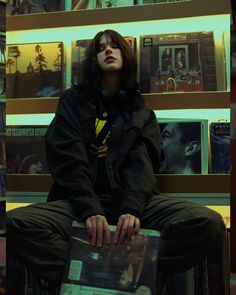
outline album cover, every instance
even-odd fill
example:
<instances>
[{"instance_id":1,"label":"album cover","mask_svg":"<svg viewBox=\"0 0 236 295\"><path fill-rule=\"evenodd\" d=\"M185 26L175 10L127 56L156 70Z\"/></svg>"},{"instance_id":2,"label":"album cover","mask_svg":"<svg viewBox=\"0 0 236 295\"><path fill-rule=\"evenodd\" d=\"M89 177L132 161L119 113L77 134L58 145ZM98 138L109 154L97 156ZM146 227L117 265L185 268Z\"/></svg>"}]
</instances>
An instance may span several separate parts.
<instances>
[{"instance_id":1,"label":"album cover","mask_svg":"<svg viewBox=\"0 0 236 295\"><path fill-rule=\"evenodd\" d=\"M1 177L0 182L1 190L0 188L1 196L5 197L5 180L6 164L6 160L5 141L6 124L5 109L5 104L4 102L0 102L0 179Z\"/></svg>"},{"instance_id":2,"label":"album cover","mask_svg":"<svg viewBox=\"0 0 236 295\"><path fill-rule=\"evenodd\" d=\"M5 223L6 215L6 201L0 200L0 236L3 236L6 232L6 221ZM1 262L0 263L1 266ZM1 261L1 258L0 260Z\"/></svg>"},{"instance_id":3,"label":"album cover","mask_svg":"<svg viewBox=\"0 0 236 295\"><path fill-rule=\"evenodd\" d=\"M155 35L142 35L140 39L140 85L142 93L183 92L206 91L216 91L217 87L215 61L215 54L214 39L213 32L194 32L192 33L175 33Z\"/></svg>"},{"instance_id":4,"label":"album cover","mask_svg":"<svg viewBox=\"0 0 236 295\"><path fill-rule=\"evenodd\" d=\"M0 169L0 199L6 198L6 192L5 179L5 175L6 177L5 172L7 170L0 168Z\"/></svg>"},{"instance_id":5,"label":"album cover","mask_svg":"<svg viewBox=\"0 0 236 295\"><path fill-rule=\"evenodd\" d=\"M59 97L63 89L63 77L62 73L63 67L63 47L61 42L55 42L53 43L40 43L30 44L8 45L6 55L6 88L7 98L23 98L46 97Z\"/></svg>"},{"instance_id":6,"label":"album cover","mask_svg":"<svg viewBox=\"0 0 236 295\"><path fill-rule=\"evenodd\" d=\"M0 101L4 101L6 97L6 83L5 74L2 75L1 71L0 73Z\"/></svg>"},{"instance_id":7,"label":"album cover","mask_svg":"<svg viewBox=\"0 0 236 295\"><path fill-rule=\"evenodd\" d=\"M70 242L67 260L65 268L63 281L60 292L60 295L78 294L83 295L95 294L106 295L113 295L117 294L124 295L132 295L130 294L142 295L146 294L151 295L156 295L156 273L158 261L159 232L151 230L141 230L139 235L132 236L131 241L126 241L121 244L114 244L113 240L115 231L115 226L110 226L112 241L110 245L105 244L99 248L92 245L86 228L81 224L73 221L73 231Z\"/></svg>"},{"instance_id":8,"label":"album cover","mask_svg":"<svg viewBox=\"0 0 236 295\"><path fill-rule=\"evenodd\" d=\"M231 78L235 79L236 77L236 29L231 29L231 43L230 47L231 45L230 52L231 56L230 60L231 66Z\"/></svg>"},{"instance_id":9,"label":"album cover","mask_svg":"<svg viewBox=\"0 0 236 295\"><path fill-rule=\"evenodd\" d=\"M236 24L236 0L231 0L231 11L232 23L235 24Z\"/></svg>"},{"instance_id":10,"label":"album cover","mask_svg":"<svg viewBox=\"0 0 236 295\"><path fill-rule=\"evenodd\" d=\"M64 9L64 1L62 0L12 0L7 0L6 7L6 14L9 15L31 14L34 13L43 13L50 12L59 11Z\"/></svg>"},{"instance_id":11,"label":"album cover","mask_svg":"<svg viewBox=\"0 0 236 295\"><path fill-rule=\"evenodd\" d=\"M27 126L7 126L6 131L6 166L8 174L45 174L49 173L46 162L45 141L45 134L48 126L33 125Z\"/></svg>"},{"instance_id":12,"label":"album cover","mask_svg":"<svg viewBox=\"0 0 236 295\"><path fill-rule=\"evenodd\" d=\"M218 122L214 123L210 123L210 137L211 159L211 173L217 173L230 174L231 168L230 146L230 123L226 122Z\"/></svg>"},{"instance_id":13,"label":"album cover","mask_svg":"<svg viewBox=\"0 0 236 295\"><path fill-rule=\"evenodd\" d=\"M81 65L85 58L87 47L88 49L90 42L91 44L92 39L89 39L85 40L76 40L72 41L72 78L71 80L73 84L78 84L79 78L79 74ZM131 48L135 51L135 38L131 36L126 36L125 39L129 44Z\"/></svg>"},{"instance_id":14,"label":"album cover","mask_svg":"<svg viewBox=\"0 0 236 295\"><path fill-rule=\"evenodd\" d=\"M0 138L4 137L5 136L6 120L6 114L5 112L6 106L5 102L0 101Z\"/></svg>"},{"instance_id":15,"label":"album cover","mask_svg":"<svg viewBox=\"0 0 236 295\"><path fill-rule=\"evenodd\" d=\"M3 65L4 67L6 63L5 52L5 40L6 40L5 36L1 36L0 34L0 64L1 68Z\"/></svg>"},{"instance_id":16,"label":"album cover","mask_svg":"<svg viewBox=\"0 0 236 295\"><path fill-rule=\"evenodd\" d=\"M160 167L159 172L162 174L208 174L208 120L182 119L158 119L160 125L162 145Z\"/></svg>"},{"instance_id":17,"label":"album cover","mask_svg":"<svg viewBox=\"0 0 236 295\"><path fill-rule=\"evenodd\" d=\"M5 32L6 30L6 4L2 2L0 2L0 31Z\"/></svg>"},{"instance_id":18,"label":"album cover","mask_svg":"<svg viewBox=\"0 0 236 295\"><path fill-rule=\"evenodd\" d=\"M88 9L103 8L112 8L124 6L132 6L134 5L134 1L137 1L135 0L72 0L72 6L71 4L72 10Z\"/></svg>"},{"instance_id":19,"label":"album cover","mask_svg":"<svg viewBox=\"0 0 236 295\"><path fill-rule=\"evenodd\" d=\"M96 4L97 0L71 0L71 9L73 10L90 9L94 9L96 8Z\"/></svg>"},{"instance_id":20,"label":"album cover","mask_svg":"<svg viewBox=\"0 0 236 295\"><path fill-rule=\"evenodd\" d=\"M125 6L133 6L134 4L134 0L98 0L96 4L96 8L109 8Z\"/></svg>"},{"instance_id":21,"label":"album cover","mask_svg":"<svg viewBox=\"0 0 236 295\"><path fill-rule=\"evenodd\" d=\"M137 0L137 4L149 4L164 3L175 2L179 2L180 0L141 0ZM190 0L182 0L180 1L192 1Z\"/></svg>"}]
</instances>

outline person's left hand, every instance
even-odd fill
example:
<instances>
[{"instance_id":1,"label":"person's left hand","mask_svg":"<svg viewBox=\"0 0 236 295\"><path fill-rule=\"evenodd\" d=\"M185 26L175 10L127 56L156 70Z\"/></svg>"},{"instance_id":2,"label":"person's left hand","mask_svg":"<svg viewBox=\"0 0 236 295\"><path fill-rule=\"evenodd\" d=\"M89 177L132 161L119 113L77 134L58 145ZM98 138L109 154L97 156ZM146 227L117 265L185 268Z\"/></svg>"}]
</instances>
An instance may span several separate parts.
<instances>
[{"instance_id":1,"label":"person's left hand","mask_svg":"<svg viewBox=\"0 0 236 295\"><path fill-rule=\"evenodd\" d=\"M140 219L130 214L124 214L119 217L119 218L116 229L114 240L115 243L119 243L117 242L123 243L125 239L130 240L132 235L135 234L137 234L140 228Z\"/></svg>"}]
</instances>

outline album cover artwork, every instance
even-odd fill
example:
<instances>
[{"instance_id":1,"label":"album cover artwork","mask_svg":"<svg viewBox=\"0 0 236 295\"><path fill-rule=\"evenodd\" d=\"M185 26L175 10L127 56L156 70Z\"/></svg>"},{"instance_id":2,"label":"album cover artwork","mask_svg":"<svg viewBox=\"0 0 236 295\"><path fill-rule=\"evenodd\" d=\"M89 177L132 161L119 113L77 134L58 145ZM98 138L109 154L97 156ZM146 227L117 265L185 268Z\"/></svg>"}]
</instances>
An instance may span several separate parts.
<instances>
[{"instance_id":1,"label":"album cover artwork","mask_svg":"<svg viewBox=\"0 0 236 295\"><path fill-rule=\"evenodd\" d=\"M0 100L0 198L5 197L6 197L5 179L6 169L6 160L5 141L6 124L5 107L5 102L1 102Z\"/></svg>"},{"instance_id":2,"label":"album cover artwork","mask_svg":"<svg viewBox=\"0 0 236 295\"><path fill-rule=\"evenodd\" d=\"M0 200L0 235L1 237L4 233L5 235L6 229L6 224L5 220L6 216L6 201L4 200ZM1 258L0 260L1 262Z\"/></svg>"},{"instance_id":3,"label":"album cover artwork","mask_svg":"<svg viewBox=\"0 0 236 295\"><path fill-rule=\"evenodd\" d=\"M16 15L25 14L40 13L51 12L63 10L64 6L64 1L62 0L7 0L6 7L6 14L9 15Z\"/></svg>"},{"instance_id":4,"label":"album cover artwork","mask_svg":"<svg viewBox=\"0 0 236 295\"><path fill-rule=\"evenodd\" d=\"M79 78L80 69L81 65L85 58L87 48L88 48L92 40L90 39L86 39L88 40L78 40L72 41L72 79L71 79L73 84L78 84ZM133 50L135 50L135 38L131 36L126 36L125 39Z\"/></svg>"},{"instance_id":5,"label":"album cover artwork","mask_svg":"<svg viewBox=\"0 0 236 295\"><path fill-rule=\"evenodd\" d=\"M229 174L231 170L230 144L230 123L228 122L218 122L214 123L210 123L210 136L211 158L211 173L218 173Z\"/></svg>"},{"instance_id":6,"label":"album cover artwork","mask_svg":"<svg viewBox=\"0 0 236 295\"><path fill-rule=\"evenodd\" d=\"M30 44L8 45L6 55L6 92L7 98L23 98L46 97L59 97L63 89L63 77L62 73L63 67L62 65L63 61L63 47L61 42L54 42L52 43L40 43Z\"/></svg>"},{"instance_id":7,"label":"album cover artwork","mask_svg":"<svg viewBox=\"0 0 236 295\"><path fill-rule=\"evenodd\" d=\"M0 101L4 101L6 97L6 84L5 69L5 65L3 66L4 65L0 66Z\"/></svg>"},{"instance_id":8,"label":"album cover artwork","mask_svg":"<svg viewBox=\"0 0 236 295\"><path fill-rule=\"evenodd\" d=\"M137 4L149 4L164 3L175 2L179 2L180 0L141 0L137 0ZM190 0L182 0L180 1L192 1Z\"/></svg>"},{"instance_id":9,"label":"album cover artwork","mask_svg":"<svg viewBox=\"0 0 236 295\"><path fill-rule=\"evenodd\" d=\"M217 90L216 71L215 65L214 42L213 32L194 32L192 33L177 33L154 35L142 35L140 41L140 85L142 93L183 92L206 91L213 91Z\"/></svg>"},{"instance_id":10,"label":"album cover artwork","mask_svg":"<svg viewBox=\"0 0 236 295\"><path fill-rule=\"evenodd\" d=\"M7 126L6 131L6 148L7 174L47 174L48 170L46 162L45 143L45 134L48 126L31 126Z\"/></svg>"},{"instance_id":11,"label":"album cover artwork","mask_svg":"<svg viewBox=\"0 0 236 295\"><path fill-rule=\"evenodd\" d=\"M6 106L5 102L0 101L0 138L4 136L5 136L6 120L6 114L5 109L6 111Z\"/></svg>"},{"instance_id":12,"label":"album cover artwork","mask_svg":"<svg viewBox=\"0 0 236 295\"><path fill-rule=\"evenodd\" d=\"M137 1L135 0L72 0L72 10L88 9L103 8L112 8L124 6L132 6L134 5L134 1Z\"/></svg>"},{"instance_id":13,"label":"album cover artwork","mask_svg":"<svg viewBox=\"0 0 236 295\"><path fill-rule=\"evenodd\" d=\"M208 120L173 119L158 119L160 125L162 145L160 167L159 172L162 174L208 174Z\"/></svg>"},{"instance_id":14,"label":"album cover artwork","mask_svg":"<svg viewBox=\"0 0 236 295\"><path fill-rule=\"evenodd\" d=\"M156 293L156 271L158 263L159 235L157 231L141 229L138 235L133 235L130 241L126 241L123 243L114 244L115 226L110 226L111 238L111 242L108 246L105 242L102 248L91 246L91 242L87 231L83 224L73 222L72 233L70 241L68 255L65 268L63 281L60 292L60 295L78 294L83 295L95 294L104 295L135 295L155 295Z\"/></svg>"},{"instance_id":15,"label":"album cover artwork","mask_svg":"<svg viewBox=\"0 0 236 295\"><path fill-rule=\"evenodd\" d=\"M0 31L5 32L6 30L6 4L2 2L0 2Z\"/></svg>"},{"instance_id":16,"label":"album cover artwork","mask_svg":"<svg viewBox=\"0 0 236 295\"><path fill-rule=\"evenodd\" d=\"M96 4L97 0L71 0L71 9L73 10L90 9L94 9L96 8Z\"/></svg>"},{"instance_id":17,"label":"album cover artwork","mask_svg":"<svg viewBox=\"0 0 236 295\"><path fill-rule=\"evenodd\" d=\"M6 96L6 82L5 75L2 75L0 72L0 101L3 100L5 100Z\"/></svg>"},{"instance_id":18,"label":"album cover artwork","mask_svg":"<svg viewBox=\"0 0 236 295\"><path fill-rule=\"evenodd\" d=\"M5 104L4 102L0 102L0 175L5 174L6 162L5 144L6 126L5 106Z\"/></svg>"},{"instance_id":19,"label":"album cover artwork","mask_svg":"<svg viewBox=\"0 0 236 295\"><path fill-rule=\"evenodd\" d=\"M98 0L96 4L96 8L109 8L125 6L133 6L134 4L134 0Z\"/></svg>"},{"instance_id":20,"label":"album cover artwork","mask_svg":"<svg viewBox=\"0 0 236 295\"><path fill-rule=\"evenodd\" d=\"M235 24L236 24L236 0L231 0L231 11L232 23Z\"/></svg>"},{"instance_id":21,"label":"album cover artwork","mask_svg":"<svg viewBox=\"0 0 236 295\"><path fill-rule=\"evenodd\" d=\"M230 52L231 56L231 77L235 79L236 77L236 29L231 29L231 48Z\"/></svg>"},{"instance_id":22,"label":"album cover artwork","mask_svg":"<svg viewBox=\"0 0 236 295\"><path fill-rule=\"evenodd\" d=\"M0 199L2 199L6 198L6 189L5 180L6 174L6 170L2 168L0 168Z\"/></svg>"},{"instance_id":23,"label":"album cover artwork","mask_svg":"<svg viewBox=\"0 0 236 295\"><path fill-rule=\"evenodd\" d=\"M4 67L6 63L5 52L5 36L1 36L0 34L0 64L1 68L3 65Z\"/></svg>"}]
</instances>

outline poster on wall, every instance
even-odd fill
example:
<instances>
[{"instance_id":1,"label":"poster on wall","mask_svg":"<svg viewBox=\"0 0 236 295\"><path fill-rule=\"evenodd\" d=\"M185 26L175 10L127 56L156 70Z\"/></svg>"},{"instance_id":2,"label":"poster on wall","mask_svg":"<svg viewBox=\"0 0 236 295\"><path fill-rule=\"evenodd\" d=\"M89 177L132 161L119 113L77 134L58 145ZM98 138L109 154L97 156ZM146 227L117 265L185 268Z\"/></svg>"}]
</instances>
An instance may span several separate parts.
<instances>
[{"instance_id":1,"label":"poster on wall","mask_svg":"<svg viewBox=\"0 0 236 295\"><path fill-rule=\"evenodd\" d=\"M26 125L28 126L7 126L6 131L6 148L7 174L47 174L48 170L46 162L45 141L45 134L48 126Z\"/></svg>"},{"instance_id":2,"label":"poster on wall","mask_svg":"<svg viewBox=\"0 0 236 295\"><path fill-rule=\"evenodd\" d=\"M88 39L84 40L76 40L72 41L72 78L71 80L73 84L78 84L80 71L81 65L85 58L87 48L88 48L92 40L91 39ZM125 39L133 50L135 51L135 38L131 36L126 36Z\"/></svg>"},{"instance_id":3,"label":"poster on wall","mask_svg":"<svg viewBox=\"0 0 236 295\"><path fill-rule=\"evenodd\" d=\"M159 172L163 174L208 174L208 120L173 119L159 119L159 123L161 132L161 137L162 145L160 167Z\"/></svg>"},{"instance_id":4,"label":"poster on wall","mask_svg":"<svg viewBox=\"0 0 236 295\"><path fill-rule=\"evenodd\" d=\"M63 44L60 42L54 42L50 43L44 43L24 44L8 45L6 49L6 92L7 98L23 98L46 97L56 97L60 95L63 89Z\"/></svg>"},{"instance_id":5,"label":"poster on wall","mask_svg":"<svg viewBox=\"0 0 236 295\"><path fill-rule=\"evenodd\" d=\"M140 81L141 91L144 93L181 92L217 91L215 59L215 50L213 32L195 32L193 33L176 33L156 35L142 35L140 39Z\"/></svg>"},{"instance_id":6,"label":"poster on wall","mask_svg":"<svg viewBox=\"0 0 236 295\"><path fill-rule=\"evenodd\" d=\"M64 9L64 0L13 0L7 0L6 5L6 14L9 15L31 14L34 13L45 13L50 12L59 11Z\"/></svg>"}]
</instances>

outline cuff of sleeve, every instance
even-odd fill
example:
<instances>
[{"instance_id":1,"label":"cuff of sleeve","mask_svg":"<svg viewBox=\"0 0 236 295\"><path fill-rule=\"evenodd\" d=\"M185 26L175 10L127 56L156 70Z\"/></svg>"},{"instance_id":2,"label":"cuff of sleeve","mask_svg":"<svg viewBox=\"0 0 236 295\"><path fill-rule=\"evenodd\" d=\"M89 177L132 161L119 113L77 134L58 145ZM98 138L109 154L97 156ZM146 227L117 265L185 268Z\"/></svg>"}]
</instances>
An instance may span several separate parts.
<instances>
[{"instance_id":1,"label":"cuff of sleeve","mask_svg":"<svg viewBox=\"0 0 236 295\"><path fill-rule=\"evenodd\" d=\"M120 211L120 215L125 214L130 214L140 219L142 215L142 214L139 213L141 212L138 212L135 210L131 208L121 208Z\"/></svg>"},{"instance_id":2,"label":"cuff of sleeve","mask_svg":"<svg viewBox=\"0 0 236 295\"><path fill-rule=\"evenodd\" d=\"M139 218L142 216L145 207L146 201L146 197L140 194L138 194L135 192L126 192L122 194L122 199L120 207L120 212L124 213L129 213Z\"/></svg>"},{"instance_id":3,"label":"cuff of sleeve","mask_svg":"<svg viewBox=\"0 0 236 295\"><path fill-rule=\"evenodd\" d=\"M81 221L82 222L86 221L86 219L94 215L99 215L106 216L103 210L101 211L95 210L91 209L93 210L88 210L81 214L80 212L79 214L79 218ZM76 211L78 212L77 209Z\"/></svg>"},{"instance_id":4,"label":"cuff of sleeve","mask_svg":"<svg viewBox=\"0 0 236 295\"><path fill-rule=\"evenodd\" d=\"M93 215L104 215L105 217L105 213L101 204L98 198L95 194L91 194L93 195L86 196L82 196L78 198L74 196L70 196L70 200L73 205L79 220L81 221L81 222L85 220L89 217Z\"/></svg>"}]
</instances>

